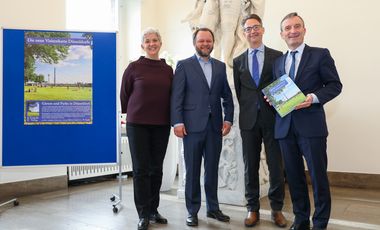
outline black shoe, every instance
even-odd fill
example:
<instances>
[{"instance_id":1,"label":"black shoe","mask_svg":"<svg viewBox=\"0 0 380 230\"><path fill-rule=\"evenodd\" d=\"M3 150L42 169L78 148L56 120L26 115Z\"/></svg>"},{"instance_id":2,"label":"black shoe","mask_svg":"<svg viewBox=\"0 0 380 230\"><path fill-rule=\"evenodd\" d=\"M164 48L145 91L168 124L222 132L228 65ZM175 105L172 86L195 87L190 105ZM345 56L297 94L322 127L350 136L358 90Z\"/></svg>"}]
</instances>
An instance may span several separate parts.
<instances>
[{"instance_id":1,"label":"black shoe","mask_svg":"<svg viewBox=\"0 0 380 230\"><path fill-rule=\"evenodd\" d=\"M145 218L147 217L143 218L140 218L138 225L138 230L147 230L148 228L149 222L149 218Z\"/></svg>"},{"instance_id":2,"label":"black shoe","mask_svg":"<svg viewBox=\"0 0 380 230\"><path fill-rule=\"evenodd\" d=\"M308 221L303 221L303 222L296 224L297 223L293 223L289 230L310 230L310 222Z\"/></svg>"},{"instance_id":3,"label":"black shoe","mask_svg":"<svg viewBox=\"0 0 380 230\"><path fill-rule=\"evenodd\" d=\"M221 210L216 210L218 211L208 211L207 213L207 217L213 218L218 220L219 221L224 222L228 222L230 221L230 217L224 214L223 214Z\"/></svg>"},{"instance_id":4,"label":"black shoe","mask_svg":"<svg viewBox=\"0 0 380 230\"><path fill-rule=\"evenodd\" d=\"M150 222L152 223L167 224L167 222L168 222L166 218L161 215L161 214L157 212L158 213L151 214L149 217Z\"/></svg>"},{"instance_id":5,"label":"black shoe","mask_svg":"<svg viewBox=\"0 0 380 230\"><path fill-rule=\"evenodd\" d=\"M198 226L198 218L196 214L194 215L189 214L186 220L187 227L188 226Z\"/></svg>"},{"instance_id":6,"label":"black shoe","mask_svg":"<svg viewBox=\"0 0 380 230\"><path fill-rule=\"evenodd\" d=\"M322 228L316 227L313 226L312 230L326 230L326 228Z\"/></svg>"}]
</instances>

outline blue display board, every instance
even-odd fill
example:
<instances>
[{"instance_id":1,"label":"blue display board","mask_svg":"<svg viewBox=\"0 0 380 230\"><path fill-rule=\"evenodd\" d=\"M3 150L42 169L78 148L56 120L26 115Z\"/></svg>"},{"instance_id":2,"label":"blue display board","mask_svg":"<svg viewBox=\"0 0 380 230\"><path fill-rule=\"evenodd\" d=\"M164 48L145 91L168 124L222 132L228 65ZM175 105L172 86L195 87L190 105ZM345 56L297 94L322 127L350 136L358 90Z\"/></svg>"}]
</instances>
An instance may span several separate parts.
<instances>
[{"instance_id":1,"label":"blue display board","mask_svg":"<svg viewBox=\"0 0 380 230\"><path fill-rule=\"evenodd\" d=\"M91 37L91 53L92 57L91 70L92 79L90 84L91 94L91 101L86 104L91 103L91 113L87 110L86 122L53 122L30 124L26 122L25 94L29 91L38 90L59 85L55 78L56 73L44 77L44 83L40 83L32 89L27 86L31 81L26 82L25 35L30 30L3 29L3 95L2 166L9 166L76 164L115 163L117 159L117 150L116 79L116 33L90 32L81 33ZM74 83L66 84L61 83L59 87L67 87L68 93ZM79 33L77 32L55 31L47 31L54 33ZM77 83L78 90L84 87L84 83ZM46 31L31 31L37 33ZM31 102L29 106L35 105Z\"/></svg>"}]
</instances>

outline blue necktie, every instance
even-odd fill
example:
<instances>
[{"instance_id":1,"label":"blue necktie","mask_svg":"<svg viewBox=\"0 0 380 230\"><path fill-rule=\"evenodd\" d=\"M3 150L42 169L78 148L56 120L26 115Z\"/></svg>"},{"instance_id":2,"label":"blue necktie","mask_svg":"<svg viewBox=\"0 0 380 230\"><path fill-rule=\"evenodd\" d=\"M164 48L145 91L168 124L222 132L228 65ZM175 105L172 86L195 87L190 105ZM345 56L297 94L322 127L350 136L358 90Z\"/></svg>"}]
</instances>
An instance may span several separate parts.
<instances>
[{"instance_id":1,"label":"blue necktie","mask_svg":"<svg viewBox=\"0 0 380 230\"><path fill-rule=\"evenodd\" d=\"M259 67L258 60L256 54L258 51L258 49L254 49L252 56L252 77L257 87L259 84L260 79L259 74Z\"/></svg>"},{"instance_id":2,"label":"blue necktie","mask_svg":"<svg viewBox=\"0 0 380 230\"><path fill-rule=\"evenodd\" d=\"M289 72L289 76L293 81L295 78L295 65L296 59L295 61L295 56L298 51L291 51L290 53L292 56L292 61L291 66Z\"/></svg>"}]
</instances>

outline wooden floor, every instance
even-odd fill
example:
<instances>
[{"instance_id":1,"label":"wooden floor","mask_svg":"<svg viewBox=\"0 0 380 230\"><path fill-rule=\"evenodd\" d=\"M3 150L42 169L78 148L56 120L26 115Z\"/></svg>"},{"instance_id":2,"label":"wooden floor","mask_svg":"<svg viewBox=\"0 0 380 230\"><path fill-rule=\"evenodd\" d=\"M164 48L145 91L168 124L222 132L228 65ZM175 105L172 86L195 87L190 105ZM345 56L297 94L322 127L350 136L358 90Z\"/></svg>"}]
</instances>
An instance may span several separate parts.
<instances>
[{"instance_id":1,"label":"wooden floor","mask_svg":"<svg viewBox=\"0 0 380 230\"><path fill-rule=\"evenodd\" d=\"M106 230L137 229L138 218L133 201L133 195L132 178L124 179L122 188L123 194L122 206L118 213L113 213L110 197L114 193L118 194L118 185L117 180L111 179L98 182L70 186L68 190L64 190L19 198L20 205L15 207L10 204L0 208L0 230ZM331 219L328 229L335 230L374 229L380 229L380 190L365 190L338 188L332 187L333 205ZM243 223L246 213L245 207L226 205L221 205L222 211L231 217L231 223L222 223L206 217L205 205L203 203L199 215L199 225L196 229L185 226L186 211L184 201L176 198L176 190L175 185L171 191L161 193L161 202L159 210L162 215L168 218L168 225L151 224L149 229L164 229L168 230L191 229L205 230L210 229L250 229L244 227ZM261 203L261 219L259 224L251 229L279 229L270 222L270 211L267 198L262 198ZM289 200L289 194L286 194L286 200L284 210L290 226L293 216L291 210L291 204Z\"/></svg>"}]
</instances>

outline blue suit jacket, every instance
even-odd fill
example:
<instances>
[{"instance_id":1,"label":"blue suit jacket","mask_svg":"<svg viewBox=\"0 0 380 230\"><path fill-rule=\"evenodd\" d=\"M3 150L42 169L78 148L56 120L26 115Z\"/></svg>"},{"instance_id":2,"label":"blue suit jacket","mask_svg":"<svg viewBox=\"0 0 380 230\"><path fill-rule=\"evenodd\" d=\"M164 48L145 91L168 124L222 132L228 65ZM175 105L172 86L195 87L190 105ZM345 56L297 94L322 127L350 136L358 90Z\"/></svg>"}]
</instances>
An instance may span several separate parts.
<instances>
[{"instance_id":1,"label":"blue suit jacket","mask_svg":"<svg viewBox=\"0 0 380 230\"><path fill-rule=\"evenodd\" d=\"M215 131L221 131L223 123L223 119L222 116L224 111L224 120L228 121L232 123L233 119L234 108L231 90L228 84L226 73L226 67L224 63L212 58L212 74L211 87L209 87L207 81L196 55L178 62L175 72L172 86L171 107L171 124L173 125L184 122L187 132L199 132L205 130L211 111L211 118ZM222 111L222 104L224 109Z\"/></svg>"},{"instance_id":2,"label":"blue suit jacket","mask_svg":"<svg viewBox=\"0 0 380 230\"><path fill-rule=\"evenodd\" d=\"M318 98L320 103L312 104L310 107L293 111L282 119L278 114L276 115L275 130L275 138L279 139L287 136L289 129L291 120L292 120L296 130L304 137L323 137L328 135L328 133L323 105L340 94L342 87L333 59L327 49L312 47L306 45L304 49L295 79L295 82L302 92L306 95L313 92ZM274 76L276 79L285 74L285 63L287 52L286 54L278 58L274 65Z\"/></svg>"}]
</instances>

